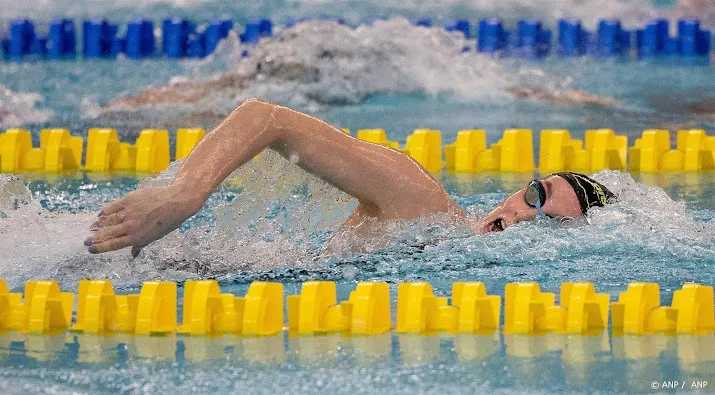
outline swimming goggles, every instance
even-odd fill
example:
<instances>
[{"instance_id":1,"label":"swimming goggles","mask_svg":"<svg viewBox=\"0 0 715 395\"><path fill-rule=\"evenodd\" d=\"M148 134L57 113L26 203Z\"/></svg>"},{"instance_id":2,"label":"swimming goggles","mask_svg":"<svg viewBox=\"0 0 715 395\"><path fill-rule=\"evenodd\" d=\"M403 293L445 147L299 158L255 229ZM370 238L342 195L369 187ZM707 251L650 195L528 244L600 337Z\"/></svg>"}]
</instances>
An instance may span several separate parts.
<instances>
[{"instance_id":1,"label":"swimming goggles","mask_svg":"<svg viewBox=\"0 0 715 395\"><path fill-rule=\"evenodd\" d=\"M532 207L535 207L540 215L545 215L541 208L546 199L545 189L542 183L538 180L531 180L525 190L525 200L528 205Z\"/></svg>"}]
</instances>

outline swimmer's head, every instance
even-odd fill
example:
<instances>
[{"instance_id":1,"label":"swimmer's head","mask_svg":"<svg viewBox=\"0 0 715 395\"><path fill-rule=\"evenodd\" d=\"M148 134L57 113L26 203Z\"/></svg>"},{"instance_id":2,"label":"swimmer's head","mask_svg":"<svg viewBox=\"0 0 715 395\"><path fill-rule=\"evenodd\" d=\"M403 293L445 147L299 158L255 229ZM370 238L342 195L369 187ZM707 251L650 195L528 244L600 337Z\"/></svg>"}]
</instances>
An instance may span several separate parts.
<instances>
[{"instance_id":1,"label":"swimmer's head","mask_svg":"<svg viewBox=\"0 0 715 395\"><path fill-rule=\"evenodd\" d=\"M480 221L479 230L483 232L501 231L508 227L520 222L533 220L541 214L554 218L575 218L585 215L590 208L607 204L614 196L604 185L583 174L568 172L554 174L532 182L525 188L513 194L503 201L499 206Z\"/></svg>"}]
</instances>

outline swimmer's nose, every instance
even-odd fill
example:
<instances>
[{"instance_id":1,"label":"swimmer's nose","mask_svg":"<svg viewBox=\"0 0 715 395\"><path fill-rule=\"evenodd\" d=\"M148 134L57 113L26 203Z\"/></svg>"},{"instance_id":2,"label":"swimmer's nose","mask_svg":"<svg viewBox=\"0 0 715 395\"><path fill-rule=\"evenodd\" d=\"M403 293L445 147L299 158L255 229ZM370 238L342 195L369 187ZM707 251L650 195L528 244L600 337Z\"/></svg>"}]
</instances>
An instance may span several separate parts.
<instances>
[{"instance_id":1,"label":"swimmer's nose","mask_svg":"<svg viewBox=\"0 0 715 395\"><path fill-rule=\"evenodd\" d=\"M521 222L526 222L534 220L538 214L538 211L535 209L530 209L528 210L520 210L510 215L504 215L503 219L504 223L504 228L506 228L517 224Z\"/></svg>"},{"instance_id":2,"label":"swimmer's nose","mask_svg":"<svg viewBox=\"0 0 715 395\"><path fill-rule=\"evenodd\" d=\"M530 208L526 210L521 210L517 212L514 219L515 223L531 221L535 219L538 215L538 211L534 208Z\"/></svg>"}]
</instances>

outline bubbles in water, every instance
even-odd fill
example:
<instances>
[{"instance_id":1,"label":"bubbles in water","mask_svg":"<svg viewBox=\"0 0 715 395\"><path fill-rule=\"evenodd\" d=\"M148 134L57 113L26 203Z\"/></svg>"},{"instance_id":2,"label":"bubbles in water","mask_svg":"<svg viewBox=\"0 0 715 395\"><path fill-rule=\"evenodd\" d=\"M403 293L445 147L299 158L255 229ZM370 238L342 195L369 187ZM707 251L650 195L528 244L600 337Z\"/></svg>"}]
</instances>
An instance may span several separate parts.
<instances>
[{"instance_id":1,"label":"bubbles in water","mask_svg":"<svg viewBox=\"0 0 715 395\"><path fill-rule=\"evenodd\" d=\"M513 281L524 279L542 282L542 286L551 286L557 289L561 281L589 281L599 284L608 284L615 279L659 282L663 284L681 281L696 281L706 277L715 252L715 226L710 222L696 221L683 202L674 201L660 188L635 183L630 175L614 171L604 171L593 176L617 195L616 201L603 208L592 208L587 217L567 226L542 217L510 227L503 232L483 235L476 235L451 243L451 258L457 262L474 262L473 274L494 278L494 270L484 268L498 264L500 274ZM448 254L446 247L441 254Z\"/></svg>"},{"instance_id":2,"label":"bubbles in water","mask_svg":"<svg viewBox=\"0 0 715 395\"><path fill-rule=\"evenodd\" d=\"M15 127L30 123L38 123L48 121L52 115L50 111L37 109L36 106L42 101L42 97L38 94L30 93L15 92L0 84L0 127Z\"/></svg>"},{"instance_id":3,"label":"bubbles in water","mask_svg":"<svg viewBox=\"0 0 715 395\"><path fill-rule=\"evenodd\" d=\"M348 197L322 181L307 174L272 151L267 151L235 172L228 181L211 199L204 210L209 210L215 219L212 224L196 226L185 232L174 231L162 239L144 248L139 258L132 260L127 249L94 256L88 253L82 243L89 234L89 226L96 218L96 214L79 211L72 214L66 210L48 211L42 208L38 200L29 200L30 192L19 179L4 175L0 182L0 200L4 217L0 219L0 278L6 279L11 287L19 287L28 279L54 278L71 288L82 278L108 278L118 286L133 286L150 279L180 280L208 276L221 276L241 271L264 271L283 266L310 265L332 229L343 221L355 203ZM180 160L156 177L144 179L137 188L156 187L169 184L182 164Z\"/></svg>"},{"instance_id":4,"label":"bubbles in water","mask_svg":"<svg viewBox=\"0 0 715 395\"><path fill-rule=\"evenodd\" d=\"M354 200L320 180L309 175L271 150L235 172L203 208L213 220L194 226L183 232L176 231L144 248L139 258L132 260L127 250L97 255L88 254L82 244L95 214L43 210L37 200L27 202L28 190L7 176L0 187L6 207L8 201L23 201L0 219L0 275L16 288L30 278L54 278L71 288L82 278L109 278L118 286L133 286L150 279L182 280L191 278L228 277L241 281L260 278L270 278L291 281L318 277L324 279L398 278L419 280L429 273L483 278L520 280L519 276L538 281L586 281L603 282L612 277L664 280L672 279L672 270L683 271L688 279L694 279L690 267L684 264L665 270L663 262L681 261L707 264L715 252L715 228L712 223L695 220L682 202L674 202L662 189L638 184L628 175L613 171L601 172L594 176L618 196L616 202L590 211L588 218L575 220L566 225L543 218L511 227L503 232L483 235L473 234L461 219L442 214L419 219L379 222L369 219L357 229L339 226L356 204ZM506 193L489 193L466 210L483 214L505 197ZM181 164L176 164L156 178L143 180L139 188L165 185L172 180Z\"/></svg>"},{"instance_id":5,"label":"bubbles in water","mask_svg":"<svg viewBox=\"0 0 715 395\"><path fill-rule=\"evenodd\" d=\"M447 93L470 98L507 96L506 88L517 83L523 77L507 71L495 58L463 50L476 46L474 41L465 39L461 33L447 32L441 28L423 28L410 25L407 20L398 18L387 21L379 21L370 26L362 25L355 29L329 21L306 22L284 30L252 47L240 45L235 35L224 41L215 54L202 62L190 64L189 71L195 80L202 80L207 75L215 75L210 80L189 82L178 80L163 88L154 88L132 99L114 101L105 111L125 111L134 108L158 110L170 113L191 110L214 109L227 113L248 96L267 98L296 106L333 105L357 103L374 94L405 94L418 93L432 95ZM539 78L530 75L524 78L537 85ZM168 100L179 96L180 100Z\"/></svg>"},{"instance_id":6,"label":"bubbles in water","mask_svg":"<svg viewBox=\"0 0 715 395\"><path fill-rule=\"evenodd\" d=\"M234 33L224 40L213 55L202 61L186 62L188 76L174 77L167 86L149 88L136 96L116 99L100 110L88 104L87 116L118 111L149 111L148 117L182 117L188 114L227 114L248 96L260 97L315 112L322 107L360 103L370 97L381 95L446 95L457 101L494 103L518 97L562 105L590 104L618 108L622 105L614 98L577 90L584 77L577 74L590 71L573 69L557 70L550 64L510 61L504 62L493 56L477 53L475 40L465 38L460 32L447 32L441 27L428 28L412 26L406 19L394 18L353 28L330 21L308 21L284 30L254 46L242 46Z\"/></svg>"},{"instance_id":7,"label":"bubbles in water","mask_svg":"<svg viewBox=\"0 0 715 395\"><path fill-rule=\"evenodd\" d=\"M635 240L649 234L656 234L666 240L671 240L686 243L710 243L715 241L715 226L711 223L696 220L686 206L685 201L674 201L661 187L645 185L635 182L630 174L616 171L604 171L596 174L594 178L603 183L616 195L615 202L604 208L596 208L589 217L591 224L605 231L607 227L614 227L626 237L631 237Z\"/></svg>"},{"instance_id":8,"label":"bubbles in water","mask_svg":"<svg viewBox=\"0 0 715 395\"><path fill-rule=\"evenodd\" d=\"M0 174L0 217L7 217L7 213L11 210L16 210L22 206L30 203L31 199L31 193L25 185L21 176L16 176L4 174Z\"/></svg>"},{"instance_id":9,"label":"bubbles in water","mask_svg":"<svg viewBox=\"0 0 715 395\"><path fill-rule=\"evenodd\" d=\"M88 236L89 217L85 215L73 215L45 211L37 200L29 201L30 191L17 179L3 174L0 179L0 191L2 191L2 203L6 208L9 202L14 209L4 211L4 218L0 216L0 277L5 279L11 287L17 287L29 279L37 279L54 278L63 264L75 265L75 259L82 250L83 237ZM20 206L16 202L24 202Z\"/></svg>"},{"instance_id":10,"label":"bubbles in water","mask_svg":"<svg viewBox=\"0 0 715 395\"><path fill-rule=\"evenodd\" d=\"M147 177L141 180L137 186L137 189L147 188L168 186L174 179L178 171L184 163L185 159L179 159L172 162L168 168L157 175L153 177Z\"/></svg>"}]
</instances>

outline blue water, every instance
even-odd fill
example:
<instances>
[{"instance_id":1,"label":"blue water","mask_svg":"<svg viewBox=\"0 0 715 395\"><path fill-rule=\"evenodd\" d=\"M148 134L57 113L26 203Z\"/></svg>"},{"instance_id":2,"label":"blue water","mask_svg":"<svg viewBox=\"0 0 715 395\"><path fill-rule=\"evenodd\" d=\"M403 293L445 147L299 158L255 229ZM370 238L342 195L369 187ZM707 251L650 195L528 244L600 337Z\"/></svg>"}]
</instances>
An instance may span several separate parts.
<instances>
[{"instance_id":1,"label":"blue water","mask_svg":"<svg viewBox=\"0 0 715 395\"><path fill-rule=\"evenodd\" d=\"M374 240L350 240L367 252L332 254L320 249L355 206L355 202L276 157L270 155L252 163L212 196L204 208L178 231L145 248L141 256L132 262L127 251L92 256L81 245L98 208L140 186L165 183L175 169L153 181L116 176L78 175L68 178L24 176L32 201L16 210L0 209L0 275L17 292L28 279L56 278L64 289L73 291L81 278L109 278L121 293L137 292L143 281L218 278L224 292L243 294L252 280L284 282L287 294L296 294L302 282L314 279L337 281L339 299L345 299L358 281L387 281L395 301L397 282L429 281L438 295L449 295L453 281L483 281L489 293L502 295L506 282L537 281L545 292L558 292L562 281L589 281L614 301L631 281L658 282L665 305L686 280L715 285L715 176L711 174L631 175L604 171L595 176L620 196L618 203L590 215L590 223L566 228L542 219L510 228L501 234L479 235L427 220L385 225L390 242L378 248ZM505 128L567 128L576 139L588 129L607 127L629 136L629 145L646 128L703 128L713 135L715 78L712 66L691 67L665 60L642 62L629 59L547 59L542 62L493 58L460 51L466 42L393 19L390 24L349 32L334 24L305 24L284 44L269 40L249 50L249 57L238 61L244 48L227 46L205 61L70 60L57 62L0 63L0 84L10 90L0 95L0 106L19 115L1 126L24 126L37 137L42 127L65 127L80 136L90 127L113 127L129 142L144 128L202 126L208 130L244 97L255 96L287 104L349 129L384 127L391 139L403 142L415 127L441 129L444 143L453 141L460 128L485 128L490 143L496 142ZM351 393L650 392L653 381L709 382L708 393L715 383L715 336L612 337L610 331L598 336L405 336L389 335L354 339L331 336L295 339L282 335L266 339L60 335L40 337L17 334L0 334L0 389L4 393L159 393L176 392ZM535 5L530 2L441 2L435 6L400 2L340 3L340 14L354 24L375 16L436 17L500 15L510 18L536 16L551 24L565 14L586 18L617 17L634 26L654 16L680 16L688 12L669 2L563 1ZM159 20L167 15L183 15L199 21L225 15L240 21L257 16L288 17L336 15L336 4L317 1L242 4L147 1L138 5L52 2L33 17L104 15L121 22L139 14ZM165 85L174 77L198 80L229 74L247 77L246 87L237 91L206 91L204 100L183 106L142 105L136 108L101 108L116 98L135 95L151 85ZM538 174L442 175L437 175L453 199L472 214L483 215ZM608 104L564 104L538 98L516 98L508 89L525 86L549 92L579 91L609 99ZM25 2L10 0L7 18L29 12ZM268 56L276 66L259 77L251 71L256 64L269 65ZM712 26L713 18L703 12L704 24Z\"/></svg>"},{"instance_id":2,"label":"blue water","mask_svg":"<svg viewBox=\"0 0 715 395\"><path fill-rule=\"evenodd\" d=\"M652 382L677 381L686 383L685 392L692 392L693 382L708 381L705 391L712 385L713 363L700 348L713 348L712 338L650 336L641 338L567 337L562 335L516 338L507 336L427 337L386 335L370 338L342 339L337 336L298 338L276 337L248 339L231 337L219 338L138 338L131 341L119 338L76 335L8 342L12 339L1 338L4 352L0 355L4 367L0 371L5 393L49 392L55 393L80 392L165 393L179 391L198 393L220 392L287 393L412 393L416 392L462 393L487 392L504 393L601 392L614 393L651 392Z\"/></svg>"}]
</instances>

